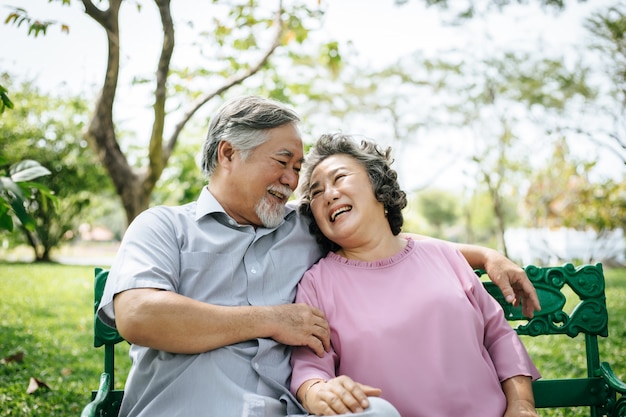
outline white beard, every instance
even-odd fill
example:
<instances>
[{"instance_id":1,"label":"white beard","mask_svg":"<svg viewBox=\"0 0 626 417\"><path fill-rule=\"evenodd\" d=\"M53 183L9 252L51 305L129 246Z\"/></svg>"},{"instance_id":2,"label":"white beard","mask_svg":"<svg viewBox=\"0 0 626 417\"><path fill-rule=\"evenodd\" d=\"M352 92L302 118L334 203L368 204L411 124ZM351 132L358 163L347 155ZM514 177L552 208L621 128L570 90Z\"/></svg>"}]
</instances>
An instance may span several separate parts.
<instances>
[{"instance_id":1,"label":"white beard","mask_svg":"<svg viewBox=\"0 0 626 417\"><path fill-rule=\"evenodd\" d=\"M268 197L267 197L260 200L258 204L255 207L255 211L260 220L264 227L269 228L274 228L279 226L283 220L284 216L284 204L275 204L270 202Z\"/></svg>"}]
</instances>

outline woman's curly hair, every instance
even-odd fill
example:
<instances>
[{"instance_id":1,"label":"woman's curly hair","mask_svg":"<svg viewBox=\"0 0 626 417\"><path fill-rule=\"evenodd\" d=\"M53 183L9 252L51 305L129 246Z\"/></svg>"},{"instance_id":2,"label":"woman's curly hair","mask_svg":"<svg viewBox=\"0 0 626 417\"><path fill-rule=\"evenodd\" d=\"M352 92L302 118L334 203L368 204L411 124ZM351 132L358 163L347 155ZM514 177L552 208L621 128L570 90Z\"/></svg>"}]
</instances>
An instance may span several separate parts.
<instances>
[{"instance_id":1,"label":"woman's curly hair","mask_svg":"<svg viewBox=\"0 0 626 417\"><path fill-rule=\"evenodd\" d=\"M339 133L322 135L308 154L304 163L298 192L301 198L300 213L311 219L310 231L324 252L339 250L340 246L326 238L320 230L313 216L310 205L311 201L311 174L318 165L327 158L334 155L341 154L350 156L362 164L369 176L376 199L384 205L391 231L395 235L400 233L403 223L402 211L407 205L406 193L400 189L397 179L397 173L392 168L391 148L383 149L373 141L364 139L358 141L352 136Z\"/></svg>"}]
</instances>

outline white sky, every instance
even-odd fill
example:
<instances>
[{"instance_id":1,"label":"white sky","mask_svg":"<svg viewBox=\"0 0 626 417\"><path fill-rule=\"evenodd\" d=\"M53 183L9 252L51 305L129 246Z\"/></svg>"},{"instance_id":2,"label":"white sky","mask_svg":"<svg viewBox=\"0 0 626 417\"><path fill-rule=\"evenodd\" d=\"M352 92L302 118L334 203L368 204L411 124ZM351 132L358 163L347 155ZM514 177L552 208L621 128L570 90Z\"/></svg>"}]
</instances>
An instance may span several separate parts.
<instances>
[{"instance_id":1,"label":"white sky","mask_svg":"<svg viewBox=\"0 0 626 417\"><path fill-rule=\"evenodd\" d=\"M554 19L550 13L542 13L537 6L524 6L515 8L516 14L496 15L491 20L476 19L460 30L440 26L438 9L423 7L424 0L411 0L403 6L395 6L392 0L320 0L328 9L322 32L326 35L344 42L351 41L374 65L390 63L401 56L417 50L434 53L441 49L463 46L475 41L473 33L486 32L493 34L493 40L485 48L493 48L505 44L519 48L538 47L532 39L541 39L541 47L562 50L565 46L579 44L584 33L581 29L582 18L603 5L612 4L612 0L591 0L581 4L570 0L566 12ZM70 35L61 34L58 27L50 27L47 35L36 38L26 36L23 28L0 24L0 37L2 44L0 51L0 66L28 77L37 78L42 85L52 87L65 83L72 90L82 91L97 87L103 75L106 56L105 36L100 27L84 14L80 1L74 0L71 7L62 7L55 1L50 3L46 0L0 0L0 16L3 22L10 6L25 7L31 15L65 23L70 26ZM157 14L152 3L143 1L144 6L139 13L130 2L122 7L122 34L125 50L124 65L138 67L147 60L152 61L157 53L158 42L148 42L151 36L159 36ZM172 5L174 17L203 15L202 11L211 2L200 0L176 0ZM177 47L186 41L179 38L186 28L177 27Z\"/></svg>"},{"instance_id":2,"label":"white sky","mask_svg":"<svg viewBox=\"0 0 626 417\"><path fill-rule=\"evenodd\" d=\"M416 50L433 55L443 49L473 47L485 53L503 46L529 49L540 48L547 54L558 54L584 43L585 32L582 28L582 21L591 11L615 2L608 0L590 0L584 3L569 0L567 11L556 17L542 11L536 6L517 7L512 12L489 19L475 19L462 28L445 28L440 25L438 10L423 7L424 0L409 0L408 4L400 7L394 5L392 0L321 0L328 8L322 34L346 42L352 42L371 65L386 65ZM46 36L35 38L25 35L25 29L0 24L0 68L27 79L35 79L44 90L59 90L70 93L84 93L90 96L97 90L104 75L106 60L106 40L101 28L83 13L81 3L75 0L72 7L64 7L46 0L32 0L26 3L22 0L0 0L0 17L3 21L8 12L7 5L25 7L31 15L67 23L70 27L70 35L61 34L58 27L51 27ZM158 15L149 1L139 14L129 1L122 9L122 35L127 41L122 57L123 72L152 71L157 54L158 42L148 42L152 36L160 38L159 27L151 23L158 22ZM172 7L175 18L180 13L201 16L204 8L212 2L199 0L175 0ZM611 170L623 175L624 167L617 159L604 155ZM444 186L455 183L462 174L458 171L452 173L440 184ZM178 28L178 46L191 41L184 38L186 28ZM404 186L409 189L420 184L405 182ZM400 171L402 179L410 176ZM119 93L123 95L123 82ZM150 103L136 104L144 107Z\"/></svg>"}]
</instances>

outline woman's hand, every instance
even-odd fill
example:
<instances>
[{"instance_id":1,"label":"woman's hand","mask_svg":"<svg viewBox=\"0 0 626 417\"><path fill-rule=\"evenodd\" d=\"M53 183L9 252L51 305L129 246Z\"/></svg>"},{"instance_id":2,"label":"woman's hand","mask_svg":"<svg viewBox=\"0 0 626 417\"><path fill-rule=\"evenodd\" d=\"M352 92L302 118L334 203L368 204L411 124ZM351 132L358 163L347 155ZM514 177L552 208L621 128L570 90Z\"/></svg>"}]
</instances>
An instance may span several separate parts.
<instances>
[{"instance_id":1,"label":"woman's hand","mask_svg":"<svg viewBox=\"0 0 626 417\"><path fill-rule=\"evenodd\" d=\"M382 390L370 386L358 383L346 376L340 376L324 382L319 380L309 380L303 383L298 391L298 397L301 401L304 407L312 414L321 416L363 412L369 405L368 396L380 396Z\"/></svg>"}]
</instances>

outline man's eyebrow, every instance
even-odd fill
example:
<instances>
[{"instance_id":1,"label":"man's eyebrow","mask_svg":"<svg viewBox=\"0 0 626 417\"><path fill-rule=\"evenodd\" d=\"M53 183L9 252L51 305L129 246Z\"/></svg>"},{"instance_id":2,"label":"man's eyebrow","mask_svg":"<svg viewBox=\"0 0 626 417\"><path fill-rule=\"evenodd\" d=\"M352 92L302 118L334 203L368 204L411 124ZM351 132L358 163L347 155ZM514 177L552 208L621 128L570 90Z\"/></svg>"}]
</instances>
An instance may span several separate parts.
<instances>
[{"instance_id":1,"label":"man's eyebrow","mask_svg":"<svg viewBox=\"0 0 626 417\"><path fill-rule=\"evenodd\" d=\"M291 158L294 156L293 152L287 149L282 149L278 151L277 150L276 155L281 156L285 156ZM304 163L305 160L303 156L299 161L300 163Z\"/></svg>"}]
</instances>

